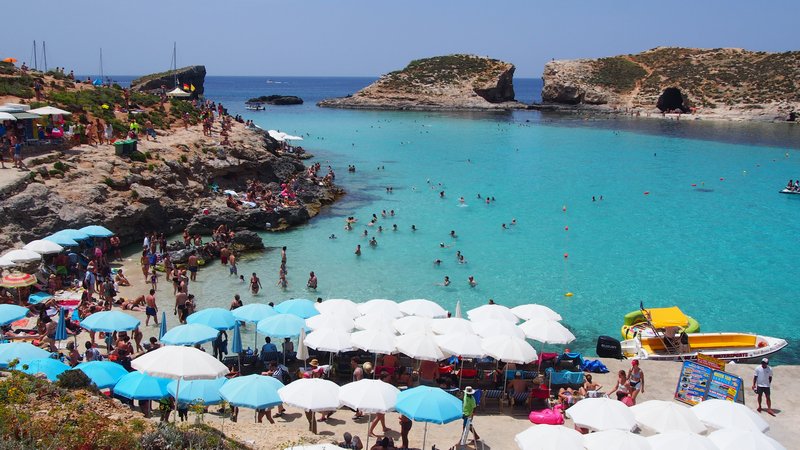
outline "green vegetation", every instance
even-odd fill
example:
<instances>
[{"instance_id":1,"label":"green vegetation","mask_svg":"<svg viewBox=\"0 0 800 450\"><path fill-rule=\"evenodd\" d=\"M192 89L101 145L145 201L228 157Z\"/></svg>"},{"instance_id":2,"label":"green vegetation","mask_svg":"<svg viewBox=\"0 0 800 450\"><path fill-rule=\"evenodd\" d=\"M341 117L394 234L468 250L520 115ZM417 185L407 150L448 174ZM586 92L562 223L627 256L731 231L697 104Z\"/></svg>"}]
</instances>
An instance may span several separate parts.
<instances>
[{"instance_id":1,"label":"green vegetation","mask_svg":"<svg viewBox=\"0 0 800 450\"><path fill-rule=\"evenodd\" d=\"M145 155L141 152L137 150L129 154L131 161L140 162L146 162L147 159Z\"/></svg>"},{"instance_id":2,"label":"green vegetation","mask_svg":"<svg viewBox=\"0 0 800 450\"><path fill-rule=\"evenodd\" d=\"M0 61L0 75L11 75L16 73L16 69L13 63L4 62Z\"/></svg>"},{"instance_id":3,"label":"green vegetation","mask_svg":"<svg viewBox=\"0 0 800 450\"><path fill-rule=\"evenodd\" d=\"M131 86L138 84L142 84L154 80L161 78L172 77L177 73L179 73L191 70L193 66L188 66L175 70L171 70L163 72L148 75L135 79L131 82Z\"/></svg>"},{"instance_id":4,"label":"green vegetation","mask_svg":"<svg viewBox=\"0 0 800 450\"><path fill-rule=\"evenodd\" d=\"M22 74L18 76L0 77L0 96L8 95L15 96L26 99L33 98L35 94L32 88L33 84L34 78L26 74Z\"/></svg>"},{"instance_id":5,"label":"green vegetation","mask_svg":"<svg viewBox=\"0 0 800 450\"><path fill-rule=\"evenodd\" d=\"M619 93L629 92L636 86L636 82L648 73L638 64L624 57L599 58L595 63L595 71L590 81L611 89Z\"/></svg>"},{"instance_id":6,"label":"green vegetation","mask_svg":"<svg viewBox=\"0 0 800 450\"><path fill-rule=\"evenodd\" d=\"M412 61L407 67L400 71L391 72L383 77L378 84L397 91L416 92L433 85L470 81L478 83L485 83L509 68L507 64L497 60L468 55L457 54L417 60Z\"/></svg>"}]
</instances>

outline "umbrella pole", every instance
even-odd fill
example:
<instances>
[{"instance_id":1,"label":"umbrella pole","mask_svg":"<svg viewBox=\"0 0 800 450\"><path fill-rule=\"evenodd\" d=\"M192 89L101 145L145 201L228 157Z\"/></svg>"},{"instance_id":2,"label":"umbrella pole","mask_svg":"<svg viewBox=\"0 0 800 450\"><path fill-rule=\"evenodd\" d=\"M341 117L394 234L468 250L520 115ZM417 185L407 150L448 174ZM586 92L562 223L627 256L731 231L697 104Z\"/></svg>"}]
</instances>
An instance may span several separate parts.
<instances>
[{"instance_id":1,"label":"umbrella pole","mask_svg":"<svg viewBox=\"0 0 800 450\"><path fill-rule=\"evenodd\" d=\"M176 389L175 404L175 415L173 421L174 424L178 423L177 422L178 409L179 401L179 394L180 384L181 378L178 378Z\"/></svg>"},{"instance_id":2,"label":"umbrella pole","mask_svg":"<svg viewBox=\"0 0 800 450\"><path fill-rule=\"evenodd\" d=\"M373 379L376 379L377 369L377 360L378 354L376 351L375 355L373 369Z\"/></svg>"},{"instance_id":3,"label":"umbrella pole","mask_svg":"<svg viewBox=\"0 0 800 450\"><path fill-rule=\"evenodd\" d=\"M369 430L371 425L372 420L372 416L371 412L368 416L367 428L368 430L366 437L366 444L364 447L364 448L369 449L370 434Z\"/></svg>"},{"instance_id":4,"label":"umbrella pole","mask_svg":"<svg viewBox=\"0 0 800 450\"><path fill-rule=\"evenodd\" d=\"M462 383L463 369L464 362L463 361L463 357L461 360L461 363L459 371L459 390L461 390Z\"/></svg>"},{"instance_id":5,"label":"umbrella pole","mask_svg":"<svg viewBox=\"0 0 800 450\"><path fill-rule=\"evenodd\" d=\"M427 429L427 422L425 422L424 432L423 443L421 450L424 450L426 445Z\"/></svg>"},{"instance_id":6,"label":"umbrella pole","mask_svg":"<svg viewBox=\"0 0 800 450\"><path fill-rule=\"evenodd\" d=\"M503 397L504 399L506 396L507 379L508 373L507 365L503 368L504 374L503 395L500 401L502 406Z\"/></svg>"},{"instance_id":7,"label":"umbrella pole","mask_svg":"<svg viewBox=\"0 0 800 450\"><path fill-rule=\"evenodd\" d=\"M541 371L541 363L543 359L542 352L543 354L544 342L542 342L540 349L537 368L537 373L538 375Z\"/></svg>"}]
</instances>

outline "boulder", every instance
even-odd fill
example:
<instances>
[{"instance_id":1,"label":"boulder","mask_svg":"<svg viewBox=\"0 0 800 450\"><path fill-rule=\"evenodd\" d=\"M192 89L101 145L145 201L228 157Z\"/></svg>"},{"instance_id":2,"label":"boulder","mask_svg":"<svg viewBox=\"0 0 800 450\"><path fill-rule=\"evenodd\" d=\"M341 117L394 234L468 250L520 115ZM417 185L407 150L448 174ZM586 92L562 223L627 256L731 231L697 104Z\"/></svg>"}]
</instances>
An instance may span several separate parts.
<instances>
[{"instance_id":1,"label":"boulder","mask_svg":"<svg viewBox=\"0 0 800 450\"><path fill-rule=\"evenodd\" d=\"M231 246L237 251L261 250L265 247L261 238L257 233L247 230L236 232L231 242Z\"/></svg>"}]
</instances>

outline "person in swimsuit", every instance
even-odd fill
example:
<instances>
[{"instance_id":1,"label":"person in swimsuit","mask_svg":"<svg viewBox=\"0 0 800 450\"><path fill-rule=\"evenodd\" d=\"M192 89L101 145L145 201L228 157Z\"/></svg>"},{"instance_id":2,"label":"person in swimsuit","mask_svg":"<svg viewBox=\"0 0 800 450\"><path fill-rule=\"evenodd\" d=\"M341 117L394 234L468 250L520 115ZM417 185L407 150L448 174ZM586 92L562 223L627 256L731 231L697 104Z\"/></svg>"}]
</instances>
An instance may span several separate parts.
<instances>
[{"instance_id":1,"label":"person in swimsuit","mask_svg":"<svg viewBox=\"0 0 800 450\"><path fill-rule=\"evenodd\" d=\"M615 391L618 400L622 401L626 397L630 394L630 386L628 382L628 378L624 370L620 370L618 373L618 378L617 385Z\"/></svg>"},{"instance_id":2,"label":"person in swimsuit","mask_svg":"<svg viewBox=\"0 0 800 450\"><path fill-rule=\"evenodd\" d=\"M153 317L155 325L158 326L159 324L157 316L158 309L156 304L155 293L155 289L151 289L149 292L149 295L144 298L144 302L146 303L145 313L146 311L146 319L145 326L148 326L149 324L150 317Z\"/></svg>"},{"instance_id":3,"label":"person in swimsuit","mask_svg":"<svg viewBox=\"0 0 800 450\"><path fill-rule=\"evenodd\" d=\"M256 295L262 287L260 280L257 276L255 272L252 275L250 282L250 288L253 295Z\"/></svg>"},{"instance_id":4,"label":"person in swimsuit","mask_svg":"<svg viewBox=\"0 0 800 450\"><path fill-rule=\"evenodd\" d=\"M643 371L640 369L638 360L634 360L631 362L632 366L628 373L628 382L631 388L631 398L634 405L636 404L636 399L639 393L644 393L644 386L645 382L644 375Z\"/></svg>"}]
</instances>

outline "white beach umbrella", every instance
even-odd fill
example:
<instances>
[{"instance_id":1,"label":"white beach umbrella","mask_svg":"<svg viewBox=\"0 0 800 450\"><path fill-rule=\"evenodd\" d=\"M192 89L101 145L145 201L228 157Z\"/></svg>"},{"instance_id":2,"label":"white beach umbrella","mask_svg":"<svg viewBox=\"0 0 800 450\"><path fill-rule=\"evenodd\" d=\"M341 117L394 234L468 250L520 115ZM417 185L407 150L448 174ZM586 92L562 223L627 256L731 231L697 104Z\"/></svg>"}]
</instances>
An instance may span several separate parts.
<instances>
[{"instance_id":1,"label":"white beach umbrella","mask_svg":"<svg viewBox=\"0 0 800 450\"><path fill-rule=\"evenodd\" d=\"M566 414L570 417L577 426L596 431L613 430L631 431L637 426L633 414L625 404L619 401L604 397L602 398L585 398L566 410Z\"/></svg>"},{"instance_id":2,"label":"white beach umbrella","mask_svg":"<svg viewBox=\"0 0 800 450\"><path fill-rule=\"evenodd\" d=\"M392 316L387 316L376 313L372 313L367 315L357 317L354 321L355 327L360 330L380 330L392 333L395 332L394 324L395 318Z\"/></svg>"},{"instance_id":3,"label":"white beach umbrella","mask_svg":"<svg viewBox=\"0 0 800 450\"><path fill-rule=\"evenodd\" d=\"M502 336L514 337L522 339L525 339L525 334L515 323L501 319L485 319L487 320L473 321L472 324L473 333L485 338L489 337Z\"/></svg>"},{"instance_id":4,"label":"white beach umbrella","mask_svg":"<svg viewBox=\"0 0 800 450\"><path fill-rule=\"evenodd\" d=\"M360 380L343 385L339 390L339 396L340 402L344 405L368 414L377 413L384 413L393 410L397 401L397 396L400 391L392 385L379 380L369 379L364 378Z\"/></svg>"},{"instance_id":5,"label":"white beach umbrella","mask_svg":"<svg viewBox=\"0 0 800 450\"><path fill-rule=\"evenodd\" d=\"M305 361L309 359L309 355L308 348L305 342L306 337L306 333L305 329L301 329L298 340L298 347L295 355L297 359L301 361Z\"/></svg>"},{"instance_id":6,"label":"white beach umbrella","mask_svg":"<svg viewBox=\"0 0 800 450\"><path fill-rule=\"evenodd\" d=\"M398 304L392 300L384 299L373 299L358 305L359 312L363 315L377 314L393 318L398 318L404 315L401 311Z\"/></svg>"},{"instance_id":7,"label":"white beach umbrella","mask_svg":"<svg viewBox=\"0 0 800 450\"><path fill-rule=\"evenodd\" d=\"M519 326L527 338L546 344L566 344L575 340L575 335L571 332L559 322L552 320L529 320Z\"/></svg>"},{"instance_id":8,"label":"white beach umbrella","mask_svg":"<svg viewBox=\"0 0 800 450\"><path fill-rule=\"evenodd\" d=\"M658 400L649 400L640 404L634 405L630 409L639 425L650 429L658 433L664 433L670 431L682 431L700 434L707 430L706 428L689 407L684 406L675 402Z\"/></svg>"},{"instance_id":9,"label":"white beach umbrella","mask_svg":"<svg viewBox=\"0 0 800 450\"><path fill-rule=\"evenodd\" d=\"M228 374L230 370L217 359L205 352L193 347L175 346L167 345L138 357L130 362L133 368L153 377L190 380L215 379Z\"/></svg>"},{"instance_id":10,"label":"white beach umbrella","mask_svg":"<svg viewBox=\"0 0 800 450\"><path fill-rule=\"evenodd\" d=\"M29 113L35 114L43 116L50 115L71 115L70 111L66 111L55 107L50 106L46 106L26 111Z\"/></svg>"},{"instance_id":11,"label":"white beach umbrella","mask_svg":"<svg viewBox=\"0 0 800 450\"><path fill-rule=\"evenodd\" d=\"M787 450L784 446L774 439L760 432L751 430L730 428L715 431L708 435L708 439L712 441L720 450Z\"/></svg>"},{"instance_id":12,"label":"white beach umbrella","mask_svg":"<svg viewBox=\"0 0 800 450\"><path fill-rule=\"evenodd\" d=\"M8 251L1 256L5 259L11 261L15 263L26 263L31 262L40 261L42 258L41 254L31 250L23 249L16 249Z\"/></svg>"},{"instance_id":13,"label":"white beach umbrella","mask_svg":"<svg viewBox=\"0 0 800 450\"><path fill-rule=\"evenodd\" d=\"M461 309L461 302L459 299L456 304L455 311L453 317L455 318L459 318L459 319L463 318L462 312Z\"/></svg>"},{"instance_id":14,"label":"white beach umbrella","mask_svg":"<svg viewBox=\"0 0 800 450\"><path fill-rule=\"evenodd\" d=\"M311 332L306 337L304 341L307 347L321 351L337 353L342 352L349 351L354 349L351 339L351 333L330 328L322 328Z\"/></svg>"},{"instance_id":15,"label":"white beach umbrella","mask_svg":"<svg viewBox=\"0 0 800 450\"><path fill-rule=\"evenodd\" d=\"M470 333L458 332L435 336L435 341L443 351L458 356L465 358L481 358L486 356L486 352L483 349L482 345L483 339L477 335Z\"/></svg>"},{"instance_id":16,"label":"white beach umbrella","mask_svg":"<svg viewBox=\"0 0 800 450\"><path fill-rule=\"evenodd\" d=\"M591 433L584 436L584 444L587 450L651 450L652 448L648 440L643 436L626 431L613 429Z\"/></svg>"},{"instance_id":17,"label":"white beach umbrella","mask_svg":"<svg viewBox=\"0 0 800 450\"><path fill-rule=\"evenodd\" d=\"M495 336L488 338L484 338L482 344L483 351L488 355L498 360L509 363L526 364L537 359L537 354L534 348L523 339L507 336Z\"/></svg>"},{"instance_id":18,"label":"white beach umbrella","mask_svg":"<svg viewBox=\"0 0 800 450\"><path fill-rule=\"evenodd\" d=\"M535 425L516 435L514 440L520 450L549 450L553 449L564 450L584 450L583 436L576 430L559 425Z\"/></svg>"},{"instance_id":19,"label":"white beach umbrella","mask_svg":"<svg viewBox=\"0 0 800 450\"><path fill-rule=\"evenodd\" d=\"M7 121L5 120L15 121L18 119L8 112L0 111L0 121Z\"/></svg>"},{"instance_id":20,"label":"white beach umbrella","mask_svg":"<svg viewBox=\"0 0 800 450\"><path fill-rule=\"evenodd\" d=\"M766 432L769 428L769 424L755 412L751 409L742 404L719 399L709 399L699 403L691 408L694 413L705 425L718 429L726 428L740 430L753 430L757 432Z\"/></svg>"},{"instance_id":21,"label":"white beach umbrella","mask_svg":"<svg viewBox=\"0 0 800 450\"><path fill-rule=\"evenodd\" d=\"M357 304L351 300L345 299L329 299L324 301L321 303L315 303L316 309L322 314L327 314L334 313L338 315L346 316L352 319L362 315L358 309Z\"/></svg>"},{"instance_id":22,"label":"white beach umbrella","mask_svg":"<svg viewBox=\"0 0 800 450\"><path fill-rule=\"evenodd\" d=\"M363 330L352 333L351 340L354 346L358 349L378 354L391 354L397 352L396 336L392 333L380 330Z\"/></svg>"},{"instance_id":23,"label":"white beach umbrella","mask_svg":"<svg viewBox=\"0 0 800 450\"><path fill-rule=\"evenodd\" d=\"M515 324L520 320L513 313L510 309L504 306L495 304L487 304L467 311L468 318L472 321L478 321L490 319L499 319L509 321Z\"/></svg>"},{"instance_id":24,"label":"white beach umbrella","mask_svg":"<svg viewBox=\"0 0 800 450\"><path fill-rule=\"evenodd\" d=\"M432 324L432 319L426 317L412 316L406 316L395 320L393 323L394 329L401 334L407 334L420 332L427 333L432 333L431 322Z\"/></svg>"},{"instance_id":25,"label":"white beach umbrella","mask_svg":"<svg viewBox=\"0 0 800 450\"><path fill-rule=\"evenodd\" d=\"M15 266L16 264L15 262L8 259L4 257L0 257L0 268L6 268Z\"/></svg>"},{"instance_id":26,"label":"white beach umbrella","mask_svg":"<svg viewBox=\"0 0 800 450\"><path fill-rule=\"evenodd\" d=\"M525 304L511 308L511 312L517 316L520 320L545 319L554 320L558 321L562 320L562 316L547 306L536 304Z\"/></svg>"},{"instance_id":27,"label":"white beach umbrella","mask_svg":"<svg viewBox=\"0 0 800 450\"><path fill-rule=\"evenodd\" d=\"M355 328L355 324L352 318L338 313L323 313L306 319L306 326L313 330L321 329L325 328L334 329L342 331L351 331Z\"/></svg>"},{"instance_id":28,"label":"white beach umbrella","mask_svg":"<svg viewBox=\"0 0 800 450\"><path fill-rule=\"evenodd\" d=\"M59 253L64 250L62 246L54 242L46 240L34 240L25 245L23 249L32 251L38 253L42 255L49 254L55 254Z\"/></svg>"},{"instance_id":29,"label":"white beach umbrella","mask_svg":"<svg viewBox=\"0 0 800 450\"><path fill-rule=\"evenodd\" d=\"M432 318L443 318L447 317L447 311L442 307L433 301L425 299L412 299L404 301L399 304L400 311L407 315Z\"/></svg>"},{"instance_id":30,"label":"white beach umbrella","mask_svg":"<svg viewBox=\"0 0 800 450\"><path fill-rule=\"evenodd\" d=\"M397 351L410 357L415 359L431 361L439 361L452 355L441 350L436 342L432 333L422 333L418 332L399 336L396 340Z\"/></svg>"},{"instance_id":31,"label":"white beach umbrella","mask_svg":"<svg viewBox=\"0 0 800 450\"><path fill-rule=\"evenodd\" d=\"M470 321L466 319L453 317L452 318L434 319L431 322L431 327L433 332L439 334L448 334L456 332L461 332L474 334L474 330Z\"/></svg>"},{"instance_id":32,"label":"white beach umbrella","mask_svg":"<svg viewBox=\"0 0 800 450\"><path fill-rule=\"evenodd\" d=\"M329 411L338 409L340 404L339 397L339 386L331 381L320 378L300 378L279 389L278 393L282 401L288 405L296 407L308 411Z\"/></svg>"},{"instance_id":33,"label":"white beach umbrella","mask_svg":"<svg viewBox=\"0 0 800 450\"><path fill-rule=\"evenodd\" d=\"M691 432L683 431L669 431L646 438L650 444L653 450L671 450L680 449L703 450L720 450L709 438Z\"/></svg>"}]
</instances>

